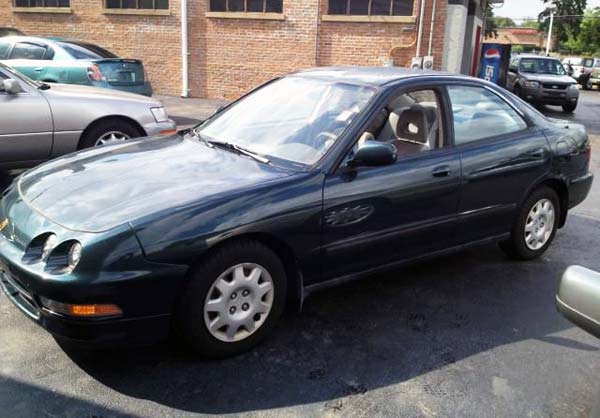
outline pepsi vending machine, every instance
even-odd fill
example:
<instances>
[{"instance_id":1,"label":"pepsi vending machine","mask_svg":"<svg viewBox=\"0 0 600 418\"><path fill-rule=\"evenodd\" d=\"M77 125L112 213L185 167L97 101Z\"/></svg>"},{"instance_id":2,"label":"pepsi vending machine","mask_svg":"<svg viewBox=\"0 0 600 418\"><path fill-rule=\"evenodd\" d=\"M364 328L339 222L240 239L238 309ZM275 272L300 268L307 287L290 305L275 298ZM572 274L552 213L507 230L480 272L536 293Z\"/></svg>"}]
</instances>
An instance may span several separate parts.
<instances>
[{"instance_id":1,"label":"pepsi vending machine","mask_svg":"<svg viewBox=\"0 0 600 418\"><path fill-rule=\"evenodd\" d=\"M484 43L482 46L482 57L480 63L479 77L505 88L507 84L507 74L509 66L511 54L511 49L512 45L508 44Z\"/></svg>"}]
</instances>

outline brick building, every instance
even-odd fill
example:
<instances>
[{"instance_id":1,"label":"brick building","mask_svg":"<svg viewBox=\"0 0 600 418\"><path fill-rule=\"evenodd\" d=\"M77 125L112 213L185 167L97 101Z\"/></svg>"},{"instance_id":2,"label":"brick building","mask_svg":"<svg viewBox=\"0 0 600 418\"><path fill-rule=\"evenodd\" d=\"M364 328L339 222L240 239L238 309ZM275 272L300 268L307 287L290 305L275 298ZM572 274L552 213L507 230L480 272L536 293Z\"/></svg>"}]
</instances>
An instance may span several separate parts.
<instances>
[{"instance_id":1,"label":"brick building","mask_svg":"<svg viewBox=\"0 0 600 418\"><path fill-rule=\"evenodd\" d=\"M278 75L306 67L330 65L390 65L410 66L414 56L433 56L433 68L469 74L479 45L482 3L487 0L0 0L0 26L15 27L31 35L57 36L88 41L109 49L121 56L143 59L156 93L211 98L234 98L256 85ZM184 52L186 38L188 54ZM184 57L189 60L186 67Z\"/></svg>"}]
</instances>

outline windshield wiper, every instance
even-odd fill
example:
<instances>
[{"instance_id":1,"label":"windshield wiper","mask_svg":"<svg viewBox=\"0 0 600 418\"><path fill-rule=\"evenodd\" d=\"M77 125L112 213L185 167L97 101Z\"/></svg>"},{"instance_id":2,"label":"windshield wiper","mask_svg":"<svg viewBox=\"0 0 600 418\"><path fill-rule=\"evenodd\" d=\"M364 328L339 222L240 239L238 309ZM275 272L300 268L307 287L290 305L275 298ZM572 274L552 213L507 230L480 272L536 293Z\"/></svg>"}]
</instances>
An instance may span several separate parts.
<instances>
[{"instance_id":1,"label":"windshield wiper","mask_svg":"<svg viewBox=\"0 0 600 418\"><path fill-rule=\"evenodd\" d=\"M271 161L270 160L248 149L233 143L219 141L207 140L206 142L212 146L216 146L225 149L233 151L250 157L262 163L267 164Z\"/></svg>"},{"instance_id":2,"label":"windshield wiper","mask_svg":"<svg viewBox=\"0 0 600 418\"><path fill-rule=\"evenodd\" d=\"M188 133L188 132L192 134L195 137L203 141L207 147L212 148L214 147L208 140L199 133L196 129L192 128L191 129L182 131L182 134Z\"/></svg>"}]
</instances>

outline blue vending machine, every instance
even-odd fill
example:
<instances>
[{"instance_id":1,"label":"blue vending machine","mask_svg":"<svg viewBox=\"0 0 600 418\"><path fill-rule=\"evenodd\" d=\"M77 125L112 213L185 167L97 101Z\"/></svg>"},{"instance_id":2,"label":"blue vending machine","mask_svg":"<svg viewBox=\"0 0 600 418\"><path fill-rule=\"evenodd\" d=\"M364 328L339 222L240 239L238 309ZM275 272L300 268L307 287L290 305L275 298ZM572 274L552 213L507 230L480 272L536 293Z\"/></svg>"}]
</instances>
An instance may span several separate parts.
<instances>
[{"instance_id":1,"label":"blue vending machine","mask_svg":"<svg viewBox=\"0 0 600 418\"><path fill-rule=\"evenodd\" d=\"M480 62L479 77L504 87L506 87L507 79L507 74L509 66L511 54L511 44L483 43L482 46L482 54Z\"/></svg>"}]
</instances>

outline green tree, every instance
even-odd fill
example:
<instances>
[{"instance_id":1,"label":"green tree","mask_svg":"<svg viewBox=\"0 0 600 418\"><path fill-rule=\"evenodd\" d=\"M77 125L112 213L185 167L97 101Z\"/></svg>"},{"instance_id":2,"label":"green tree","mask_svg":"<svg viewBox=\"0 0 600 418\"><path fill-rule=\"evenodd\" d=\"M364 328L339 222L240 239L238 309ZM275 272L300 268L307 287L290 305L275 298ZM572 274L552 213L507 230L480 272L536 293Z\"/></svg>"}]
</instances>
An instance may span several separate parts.
<instances>
[{"instance_id":1,"label":"green tree","mask_svg":"<svg viewBox=\"0 0 600 418\"><path fill-rule=\"evenodd\" d=\"M484 37L489 38L498 38L496 19L494 15L494 9L490 3L487 3L485 13Z\"/></svg>"},{"instance_id":2,"label":"green tree","mask_svg":"<svg viewBox=\"0 0 600 418\"><path fill-rule=\"evenodd\" d=\"M559 46L567 42L571 43L578 36L583 15L586 9L587 4L587 0L541 0L547 6L545 10L541 12L538 18L540 25L540 29L547 31L549 24L549 18L552 11L552 5L556 5L553 33L557 38Z\"/></svg>"},{"instance_id":3,"label":"green tree","mask_svg":"<svg viewBox=\"0 0 600 418\"><path fill-rule=\"evenodd\" d=\"M600 52L600 6L592 10L587 10L579 28L579 33L577 37L577 42L582 52L593 54Z\"/></svg>"},{"instance_id":4,"label":"green tree","mask_svg":"<svg viewBox=\"0 0 600 418\"><path fill-rule=\"evenodd\" d=\"M497 27L515 27L516 25L514 21L511 18L507 17L495 17L494 19Z\"/></svg>"},{"instance_id":5,"label":"green tree","mask_svg":"<svg viewBox=\"0 0 600 418\"><path fill-rule=\"evenodd\" d=\"M540 25L538 21L533 19L529 19L521 22L518 26L524 28L533 28L538 29Z\"/></svg>"}]
</instances>

